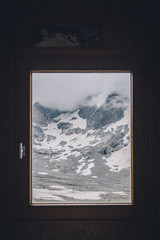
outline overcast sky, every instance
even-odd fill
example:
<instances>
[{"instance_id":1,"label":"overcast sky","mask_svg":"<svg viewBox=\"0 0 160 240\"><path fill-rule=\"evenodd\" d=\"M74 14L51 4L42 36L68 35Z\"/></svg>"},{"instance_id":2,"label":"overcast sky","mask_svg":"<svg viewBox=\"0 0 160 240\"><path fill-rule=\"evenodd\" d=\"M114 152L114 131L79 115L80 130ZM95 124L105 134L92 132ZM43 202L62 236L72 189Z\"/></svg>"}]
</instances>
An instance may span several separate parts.
<instances>
[{"instance_id":1,"label":"overcast sky","mask_svg":"<svg viewBox=\"0 0 160 240\"><path fill-rule=\"evenodd\" d=\"M125 96L129 97L130 85L130 73L32 73L32 103L38 102L42 105L49 108L55 108L61 110L71 111L75 109L80 104L85 104L86 97L91 96L97 94L101 95L102 102L104 100L103 98L105 95L105 98L111 93L115 91L120 93Z\"/></svg>"}]
</instances>

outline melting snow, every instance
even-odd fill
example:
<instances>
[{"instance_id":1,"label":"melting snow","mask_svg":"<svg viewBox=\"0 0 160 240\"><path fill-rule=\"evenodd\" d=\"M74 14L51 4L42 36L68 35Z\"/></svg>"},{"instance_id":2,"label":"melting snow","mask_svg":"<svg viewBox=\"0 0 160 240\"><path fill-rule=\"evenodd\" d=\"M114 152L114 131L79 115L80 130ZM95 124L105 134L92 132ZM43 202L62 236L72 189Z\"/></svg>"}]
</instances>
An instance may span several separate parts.
<instances>
[{"instance_id":1,"label":"melting snow","mask_svg":"<svg viewBox=\"0 0 160 240\"><path fill-rule=\"evenodd\" d=\"M124 147L117 151L113 152L111 156L108 158L106 158L107 162L105 162L106 165L110 167L110 171L117 172L118 172L124 168L129 168L131 165L131 155L130 144L129 144L125 147Z\"/></svg>"},{"instance_id":2,"label":"melting snow","mask_svg":"<svg viewBox=\"0 0 160 240\"><path fill-rule=\"evenodd\" d=\"M130 127L130 110L128 107L128 109L124 111L124 117L120 120L116 122L109 125L104 131L104 132L111 131L111 132L115 131L118 126L124 125L128 124Z\"/></svg>"},{"instance_id":3,"label":"melting snow","mask_svg":"<svg viewBox=\"0 0 160 240\"><path fill-rule=\"evenodd\" d=\"M68 197L80 200L97 200L101 199L101 194L106 194L106 192L102 192L98 191L97 192L91 191L90 192L84 191L79 191L65 188L65 189L50 190L44 189L33 189L33 196L34 202L39 199L43 200L58 201L64 201L63 196L66 197Z\"/></svg>"},{"instance_id":4,"label":"melting snow","mask_svg":"<svg viewBox=\"0 0 160 240\"><path fill-rule=\"evenodd\" d=\"M122 191L117 191L119 192L113 192L111 193L122 195L128 195Z\"/></svg>"},{"instance_id":5,"label":"melting snow","mask_svg":"<svg viewBox=\"0 0 160 240\"><path fill-rule=\"evenodd\" d=\"M75 128L80 127L82 129L86 129L87 123L85 119L81 118L80 119L79 113L78 115L79 110L73 113L65 113L60 115L56 118L54 118L58 120L59 119L61 120L58 122L65 122L73 124L72 128ZM74 120L71 118L75 118Z\"/></svg>"},{"instance_id":6,"label":"melting snow","mask_svg":"<svg viewBox=\"0 0 160 240\"><path fill-rule=\"evenodd\" d=\"M57 128L57 124L55 123L50 123L52 124L48 124L47 128L45 128L43 129L45 134L51 135L56 137L56 139L53 139L49 142L47 142L47 138L46 138L42 141L41 142L41 146L38 145L34 146L38 149L36 150L41 150L45 149L47 150L51 150L55 151L55 149L60 150L58 151L65 150L65 153L72 154L76 154L76 156L80 155L80 154L77 150L77 153L71 152L71 147L72 145L73 149L78 148L82 148L88 145L90 145L90 143L96 139L96 136L91 135L87 137L88 132L84 133L86 134L81 133L77 134L66 135L66 132L61 130ZM73 120L74 124L80 124L73 127L82 127L80 128L86 127L86 120L83 119L79 117L78 120ZM71 118L73 114L69 114L67 113L65 114L60 114L63 116L62 121L64 121L64 116L62 115L67 115L66 118L67 120ZM65 146L61 146L60 143L61 141L65 141L66 142ZM66 160L67 158L67 157L63 155ZM93 144L96 145L97 143Z\"/></svg>"},{"instance_id":7,"label":"melting snow","mask_svg":"<svg viewBox=\"0 0 160 240\"><path fill-rule=\"evenodd\" d=\"M51 187L49 188L60 189L65 189L65 187L60 185L52 185L48 187Z\"/></svg>"},{"instance_id":8,"label":"melting snow","mask_svg":"<svg viewBox=\"0 0 160 240\"><path fill-rule=\"evenodd\" d=\"M80 155L81 155L81 153L77 151L73 151L72 154L73 155L76 157Z\"/></svg>"},{"instance_id":9,"label":"melting snow","mask_svg":"<svg viewBox=\"0 0 160 240\"><path fill-rule=\"evenodd\" d=\"M97 176L92 176L92 178L97 178Z\"/></svg>"},{"instance_id":10,"label":"melting snow","mask_svg":"<svg viewBox=\"0 0 160 240\"><path fill-rule=\"evenodd\" d=\"M76 171L76 173L81 173L81 169L85 166L85 163L83 163L79 166L78 167Z\"/></svg>"},{"instance_id":11,"label":"melting snow","mask_svg":"<svg viewBox=\"0 0 160 240\"><path fill-rule=\"evenodd\" d=\"M57 201L63 201L63 198L57 196L52 193L53 192L46 189L33 189L33 198L35 202L40 199L40 200L44 200Z\"/></svg>"},{"instance_id":12,"label":"melting snow","mask_svg":"<svg viewBox=\"0 0 160 240\"><path fill-rule=\"evenodd\" d=\"M94 163L90 163L90 165L89 163L87 169L85 169L83 170L82 175L84 175L84 176L92 174L91 169L92 168L95 166Z\"/></svg>"},{"instance_id":13,"label":"melting snow","mask_svg":"<svg viewBox=\"0 0 160 240\"><path fill-rule=\"evenodd\" d=\"M43 175L48 175L48 173L44 172L38 172L38 174Z\"/></svg>"}]
</instances>

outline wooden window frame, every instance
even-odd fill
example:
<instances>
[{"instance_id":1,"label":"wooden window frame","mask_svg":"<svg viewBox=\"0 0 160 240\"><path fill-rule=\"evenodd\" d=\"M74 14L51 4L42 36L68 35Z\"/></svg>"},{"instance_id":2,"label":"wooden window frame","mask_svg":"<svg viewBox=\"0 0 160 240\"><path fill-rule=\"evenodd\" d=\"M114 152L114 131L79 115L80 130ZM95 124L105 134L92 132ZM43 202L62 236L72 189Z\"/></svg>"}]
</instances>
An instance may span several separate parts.
<instances>
[{"instance_id":1,"label":"wooden window frame","mask_svg":"<svg viewBox=\"0 0 160 240\"><path fill-rule=\"evenodd\" d=\"M144 52L121 51L97 50L61 49L16 49L12 55L11 66L11 90L10 92L12 101L11 104L11 134L10 145L11 149L10 162L10 205L12 217L16 219L35 220L137 220L135 219L145 220L151 217L152 202L151 185L152 179L147 177L153 175L149 167L151 162L149 151L150 141L149 134L150 124L148 116L150 110L149 86L150 78L148 65L148 61ZM30 160L31 158L29 125L31 116L30 115L30 74L32 70L37 71L44 70L48 71L57 70L88 70L129 71L133 73L133 139L133 149L132 153L133 157L133 191L134 199L133 204L99 205L55 205L33 206L29 204L30 188ZM18 150L20 141L26 146L26 154L24 159L20 160Z\"/></svg>"},{"instance_id":2,"label":"wooden window frame","mask_svg":"<svg viewBox=\"0 0 160 240\"><path fill-rule=\"evenodd\" d=\"M70 202L64 202L62 201L57 203L55 202L38 202L32 203L32 157L30 154L30 168L29 166L30 172L30 187L31 191L29 193L29 200L30 206L38 206L65 205L71 205L69 206L78 205L93 205L132 205L134 201L133 196L134 196L133 189L133 156L132 152L133 140L133 126L132 122L133 118L133 100L132 96L133 84L133 75L130 71L122 70L72 70L37 70L32 70L30 73L30 113L29 113L31 117L30 120L30 139L32 139L32 119L31 121L32 115L32 83L33 85L32 78L32 74L37 73L60 73L80 73L78 74L87 73L125 73L130 74L129 85L130 85L129 90L130 91L129 96L129 101L130 121L130 129L131 149L130 158L131 156L130 163L131 164L130 171L131 176L130 179L130 183L131 187L130 191L131 197L130 201L118 202L118 201L114 203L115 202L110 203L110 202L107 203L100 201L96 203L88 201L83 203L82 201ZM30 149L32 149L32 140L30 140Z\"/></svg>"}]
</instances>

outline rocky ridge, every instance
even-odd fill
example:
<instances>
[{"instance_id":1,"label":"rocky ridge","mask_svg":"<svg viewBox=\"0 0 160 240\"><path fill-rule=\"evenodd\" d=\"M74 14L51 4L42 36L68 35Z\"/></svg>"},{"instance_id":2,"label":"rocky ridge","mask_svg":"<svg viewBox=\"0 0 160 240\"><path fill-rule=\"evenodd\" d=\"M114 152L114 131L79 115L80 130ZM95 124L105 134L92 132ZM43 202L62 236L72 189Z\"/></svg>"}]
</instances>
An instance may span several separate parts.
<instances>
[{"instance_id":1,"label":"rocky ridge","mask_svg":"<svg viewBox=\"0 0 160 240\"><path fill-rule=\"evenodd\" d=\"M33 181L33 188L38 189L44 188L49 190L50 184L57 183L66 188L82 192L82 190L89 192L96 191L105 191L101 200L104 201L116 191L124 193L118 195L124 201L130 200L130 167L131 163L130 150L130 128L129 101L118 93L114 92L108 96L100 107L95 106L81 106L72 112L63 112L56 109L49 109L42 106L38 103L33 104L33 124L32 133L33 149L32 153ZM61 199L65 200L67 199L74 200L74 194L69 198L64 194ZM109 201L115 201L115 197ZM111 195L106 195L109 191Z\"/></svg>"}]
</instances>

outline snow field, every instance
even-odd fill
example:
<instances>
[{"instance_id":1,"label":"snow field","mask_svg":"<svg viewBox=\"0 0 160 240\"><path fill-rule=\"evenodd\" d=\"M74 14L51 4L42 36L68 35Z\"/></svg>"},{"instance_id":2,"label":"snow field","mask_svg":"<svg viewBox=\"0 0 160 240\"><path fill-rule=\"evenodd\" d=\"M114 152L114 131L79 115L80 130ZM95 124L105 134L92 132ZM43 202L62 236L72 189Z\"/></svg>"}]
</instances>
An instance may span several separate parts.
<instances>
[{"instance_id":1,"label":"snow field","mask_svg":"<svg viewBox=\"0 0 160 240\"><path fill-rule=\"evenodd\" d=\"M105 164L110 167L110 171L113 172L118 172L124 168L129 168L131 165L131 155L130 142L127 146L122 148L117 151L113 152L111 156L108 158L103 157L103 159L107 160L106 161Z\"/></svg>"},{"instance_id":2,"label":"snow field","mask_svg":"<svg viewBox=\"0 0 160 240\"><path fill-rule=\"evenodd\" d=\"M89 191L90 192L84 191L79 191L71 189L63 188L59 187L57 190L58 186L53 186L51 187L56 189L55 190L41 189L33 189L33 198L35 202L39 199L41 200L60 201L65 201L63 197L63 196L66 197L73 198L77 200L100 200L101 198L101 194L106 194L106 192L102 192L98 191L99 192Z\"/></svg>"}]
</instances>

